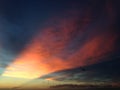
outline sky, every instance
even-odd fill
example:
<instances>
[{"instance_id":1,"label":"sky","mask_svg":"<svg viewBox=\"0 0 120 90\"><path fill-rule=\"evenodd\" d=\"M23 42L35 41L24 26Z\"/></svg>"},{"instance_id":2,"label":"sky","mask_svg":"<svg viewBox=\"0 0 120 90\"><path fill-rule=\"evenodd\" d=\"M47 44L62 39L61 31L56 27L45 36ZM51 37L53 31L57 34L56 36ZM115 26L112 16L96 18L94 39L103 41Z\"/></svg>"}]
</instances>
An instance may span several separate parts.
<instances>
[{"instance_id":1,"label":"sky","mask_svg":"<svg viewBox=\"0 0 120 90\"><path fill-rule=\"evenodd\" d=\"M53 0L1 0L0 3L0 79L1 79L0 83L0 87L14 87L18 86L22 87L25 86L29 86L34 83L38 80L37 85L41 84L43 80L46 87L47 83L48 79L49 80L55 83L59 82L63 83L67 83L66 81L72 83L76 82L76 83L103 82L107 81L107 83L119 83L120 77L119 78L120 71L119 67L120 61L119 63L120 55L119 51L120 49L120 33L119 28L120 30L119 21L120 17L119 8L119 0L96 0L98 1L92 0L57 0L59 1ZM5 84L8 83L13 83L13 80L20 81L19 85L17 84Z\"/></svg>"}]
</instances>

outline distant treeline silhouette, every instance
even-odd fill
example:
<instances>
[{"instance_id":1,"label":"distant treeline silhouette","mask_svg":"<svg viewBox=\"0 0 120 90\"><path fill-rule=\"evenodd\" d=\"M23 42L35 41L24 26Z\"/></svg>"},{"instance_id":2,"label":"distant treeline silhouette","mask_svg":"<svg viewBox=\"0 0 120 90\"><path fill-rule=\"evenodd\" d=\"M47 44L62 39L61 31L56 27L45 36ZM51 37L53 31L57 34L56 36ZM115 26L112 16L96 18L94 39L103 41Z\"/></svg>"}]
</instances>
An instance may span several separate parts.
<instances>
[{"instance_id":1,"label":"distant treeline silhouette","mask_svg":"<svg viewBox=\"0 0 120 90\"><path fill-rule=\"evenodd\" d=\"M110 84L106 85L98 85L88 84L90 85L86 84L88 85L83 84L85 85L81 84L83 85L71 84L62 84L64 85L60 85L50 86L50 88L120 88L120 86L118 84L117 86L115 85Z\"/></svg>"}]
</instances>

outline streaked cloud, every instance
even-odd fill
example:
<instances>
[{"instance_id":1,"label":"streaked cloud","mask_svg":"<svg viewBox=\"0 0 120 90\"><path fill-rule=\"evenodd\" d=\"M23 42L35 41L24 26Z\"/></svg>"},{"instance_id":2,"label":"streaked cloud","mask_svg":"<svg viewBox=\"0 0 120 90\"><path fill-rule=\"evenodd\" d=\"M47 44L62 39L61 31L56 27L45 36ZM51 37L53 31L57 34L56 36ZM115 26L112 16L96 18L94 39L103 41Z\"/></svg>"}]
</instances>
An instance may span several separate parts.
<instances>
[{"instance_id":1,"label":"streaked cloud","mask_svg":"<svg viewBox=\"0 0 120 90\"><path fill-rule=\"evenodd\" d=\"M73 81L80 82L98 82L96 83L104 82L102 83L107 82L105 83L117 82L115 83L119 82L120 78L119 77L120 73L119 66L120 62L119 60L120 58L118 57L116 57L110 60L106 61L96 64L88 66L75 68L73 69L71 69L59 71L52 73L49 74L44 76L40 77L40 79L47 79L52 78L52 80L61 81L68 82L69 80L69 82Z\"/></svg>"}]
</instances>

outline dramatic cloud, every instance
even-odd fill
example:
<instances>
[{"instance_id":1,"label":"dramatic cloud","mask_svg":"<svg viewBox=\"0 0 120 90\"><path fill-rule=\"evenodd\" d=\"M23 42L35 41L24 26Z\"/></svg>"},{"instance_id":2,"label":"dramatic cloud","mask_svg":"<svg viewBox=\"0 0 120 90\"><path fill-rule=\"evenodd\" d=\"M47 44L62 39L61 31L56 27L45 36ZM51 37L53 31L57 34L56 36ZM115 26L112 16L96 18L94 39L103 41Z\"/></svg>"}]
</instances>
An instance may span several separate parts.
<instances>
[{"instance_id":1,"label":"dramatic cloud","mask_svg":"<svg viewBox=\"0 0 120 90\"><path fill-rule=\"evenodd\" d=\"M28 42L20 53L14 60L6 69L6 70L3 74L3 76L19 77L26 78L36 78L46 74L60 70L75 68L81 66L85 66L108 60L110 59L103 59L105 58L109 58L109 56L113 55L113 53L117 54L119 52L117 52L120 48L115 46L118 44L119 40L119 35L118 31L115 27L116 20L115 15L116 17L116 13L114 10L115 8L113 4L112 6L112 3L108 4L108 3L104 4L104 8L100 5L97 3L100 10L101 11L96 11L99 9L93 9L96 7L93 5L77 9L75 8L71 8L65 12L55 17L51 18L45 24L43 28L40 28L39 32L36 32L32 39Z\"/></svg>"}]
</instances>

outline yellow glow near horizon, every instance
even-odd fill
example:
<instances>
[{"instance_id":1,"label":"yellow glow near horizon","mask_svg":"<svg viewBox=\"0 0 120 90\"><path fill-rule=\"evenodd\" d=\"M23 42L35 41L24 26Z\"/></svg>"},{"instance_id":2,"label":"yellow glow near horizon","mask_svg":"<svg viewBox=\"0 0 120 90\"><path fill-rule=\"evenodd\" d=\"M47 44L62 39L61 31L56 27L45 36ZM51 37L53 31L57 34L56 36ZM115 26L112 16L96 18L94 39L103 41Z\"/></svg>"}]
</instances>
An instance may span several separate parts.
<instances>
[{"instance_id":1,"label":"yellow glow near horizon","mask_svg":"<svg viewBox=\"0 0 120 90\"><path fill-rule=\"evenodd\" d=\"M25 50L23 50L20 54L6 69L2 75L3 76L15 77L20 78L25 78L32 79L37 78L43 75L59 70L62 70L66 68L71 67L71 65L67 65L68 62L66 62L63 60L62 60L59 58L51 56L49 52L48 51L44 51L42 46L41 45L39 41L39 38L38 40L35 38L32 43L28 44L28 46L26 46ZM39 49L39 54L38 51L38 47Z\"/></svg>"},{"instance_id":2,"label":"yellow glow near horizon","mask_svg":"<svg viewBox=\"0 0 120 90\"><path fill-rule=\"evenodd\" d=\"M5 69L7 70L1 75L4 76L15 77L20 78L24 78L33 79L39 77L41 75L45 75L43 74L47 72L48 71L44 69L46 68L41 67L41 68L37 66L38 64L40 65L37 59L34 57L34 60L33 57L29 56L30 57L25 57L25 60L24 57L18 59L9 66Z\"/></svg>"},{"instance_id":3,"label":"yellow glow near horizon","mask_svg":"<svg viewBox=\"0 0 120 90\"><path fill-rule=\"evenodd\" d=\"M47 69L43 63L42 64L44 57L36 52L38 48L38 44L40 49L41 48L39 44L40 43L35 42L35 43L30 44L24 49L26 50L23 50L19 56L8 66L2 75L3 76L15 77L20 78L24 78L33 79L38 77L47 73ZM37 47L36 45L37 43Z\"/></svg>"},{"instance_id":4,"label":"yellow glow near horizon","mask_svg":"<svg viewBox=\"0 0 120 90\"><path fill-rule=\"evenodd\" d=\"M43 75L48 74L52 72L54 72L58 70L62 70L67 69L74 66L68 63L70 62L60 59L62 58L52 56L48 50L44 49L45 48L41 46L41 41L40 43L39 38L35 37L36 38L32 40L34 41L27 45L26 47L18 56L6 69L2 75L3 76L15 77L20 78L25 78L32 79L37 78Z\"/></svg>"},{"instance_id":5,"label":"yellow glow near horizon","mask_svg":"<svg viewBox=\"0 0 120 90\"><path fill-rule=\"evenodd\" d=\"M0 76L0 88L10 88L18 86L26 82L30 81L30 79L19 78L15 78L11 77Z\"/></svg>"}]
</instances>

